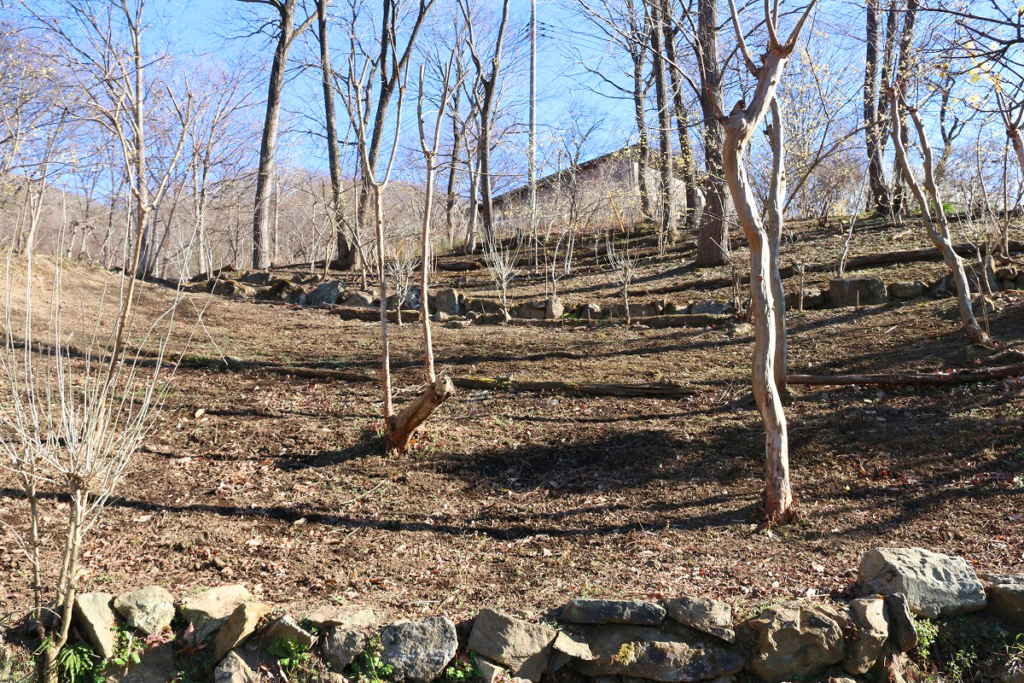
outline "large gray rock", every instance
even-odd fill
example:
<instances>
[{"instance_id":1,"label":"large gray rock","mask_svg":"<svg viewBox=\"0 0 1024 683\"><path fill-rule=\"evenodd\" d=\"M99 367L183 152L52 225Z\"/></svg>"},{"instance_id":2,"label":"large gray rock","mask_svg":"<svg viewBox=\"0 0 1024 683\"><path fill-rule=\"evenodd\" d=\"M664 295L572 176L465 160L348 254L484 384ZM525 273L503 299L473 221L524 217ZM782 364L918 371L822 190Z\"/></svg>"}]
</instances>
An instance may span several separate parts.
<instances>
[{"instance_id":1,"label":"large gray rock","mask_svg":"<svg viewBox=\"0 0 1024 683\"><path fill-rule=\"evenodd\" d=\"M890 640L898 651L904 653L912 651L917 647L919 639L912 614L905 596L899 593L885 596L885 603L889 619L889 632Z\"/></svg>"},{"instance_id":2,"label":"large gray rock","mask_svg":"<svg viewBox=\"0 0 1024 683\"><path fill-rule=\"evenodd\" d=\"M114 601L114 608L126 621L129 626L148 634L158 634L169 628L175 613L173 597L167 590L160 586L151 585L118 596Z\"/></svg>"},{"instance_id":3,"label":"large gray rock","mask_svg":"<svg viewBox=\"0 0 1024 683\"><path fill-rule=\"evenodd\" d=\"M912 282L893 282L888 287L889 295L896 299L907 300L916 298L924 295L926 288L926 284L919 280Z\"/></svg>"},{"instance_id":4,"label":"large gray rock","mask_svg":"<svg viewBox=\"0 0 1024 683\"><path fill-rule=\"evenodd\" d=\"M312 633L301 627L291 616L286 614L277 619L267 627L260 637L263 643L272 643L279 640L297 643L308 650L315 644L315 637Z\"/></svg>"},{"instance_id":5,"label":"large gray rock","mask_svg":"<svg viewBox=\"0 0 1024 683\"><path fill-rule=\"evenodd\" d=\"M183 618L191 622L195 629L195 637L197 642L202 642L211 634L221 627L238 606L251 598L249 591L242 585L237 584L218 587L182 601L179 610Z\"/></svg>"},{"instance_id":6,"label":"large gray rock","mask_svg":"<svg viewBox=\"0 0 1024 683\"><path fill-rule=\"evenodd\" d=\"M305 303L308 306L317 306L334 305L337 301L341 293L341 283L337 281L327 281L317 286L306 298Z\"/></svg>"},{"instance_id":7,"label":"large gray rock","mask_svg":"<svg viewBox=\"0 0 1024 683\"><path fill-rule=\"evenodd\" d=\"M652 627L607 625L582 627L582 631L594 656L591 661L574 661L574 668L583 675L591 677L610 676L636 677L669 683L711 680L739 672L743 666L743 658L736 652L717 644L704 641L698 634L691 632L695 637L688 638L682 634Z\"/></svg>"},{"instance_id":8,"label":"large gray rock","mask_svg":"<svg viewBox=\"0 0 1024 683\"><path fill-rule=\"evenodd\" d=\"M541 299L537 299L518 305L511 310L511 314L514 318L536 320L543 320L547 318L547 305L546 300Z\"/></svg>"},{"instance_id":9,"label":"large gray rock","mask_svg":"<svg viewBox=\"0 0 1024 683\"><path fill-rule=\"evenodd\" d=\"M679 623L705 633L713 635L729 642L734 642L735 634L732 628L732 609L729 604L706 597L696 597L684 596L667 600L663 603L670 617Z\"/></svg>"},{"instance_id":10,"label":"large gray rock","mask_svg":"<svg viewBox=\"0 0 1024 683\"><path fill-rule=\"evenodd\" d=\"M245 660L239 652L232 651L225 656L219 663L214 672L214 679L215 683L254 683L258 680L256 673Z\"/></svg>"},{"instance_id":11,"label":"large gray rock","mask_svg":"<svg viewBox=\"0 0 1024 683\"><path fill-rule=\"evenodd\" d=\"M88 642L103 659L109 659L115 654L116 640L116 623L114 613L110 606L113 596L107 593L95 592L80 594L75 597L73 608L73 619L79 630Z\"/></svg>"},{"instance_id":12,"label":"large gray rock","mask_svg":"<svg viewBox=\"0 0 1024 683\"><path fill-rule=\"evenodd\" d=\"M829 666L841 662L844 657L844 635L837 614L824 606L800 602L795 602L765 610L757 617L746 622L754 634L755 657L747 663L747 669L769 683L779 683L799 678L804 679L818 675Z\"/></svg>"},{"instance_id":13,"label":"large gray rock","mask_svg":"<svg viewBox=\"0 0 1024 683\"><path fill-rule=\"evenodd\" d=\"M262 603L249 602L238 605L218 632L214 642L215 656L218 660L225 656L228 652L245 643L256 631L261 619L266 616L273 610L272 606Z\"/></svg>"},{"instance_id":14,"label":"large gray rock","mask_svg":"<svg viewBox=\"0 0 1024 683\"><path fill-rule=\"evenodd\" d=\"M383 629L381 633L382 661L393 666L396 678L417 682L431 681L441 675L450 661L454 658L458 645L455 624L446 617L430 617L418 622L404 620L396 622Z\"/></svg>"},{"instance_id":15,"label":"large gray rock","mask_svg":"<svg viewBox=\"0 0 1024 683\"><path fill-rule=\"evenodd\" d=\"M813 287L803 288L803 301L804 309L811 309L823 307L827 302L825 293L819 288ZM800 291L785 294L785 305L788 310L798 310L800 301Z\"/></svg>"},{"instance_id":16,"label":"large gray rock","mask_svg":"<svg viewBox=\"0 0 1024 683\"><path fill-rule=\"evenodd\" d=\"M372 294L365 292L355 292L346 297L341 304L343 307L368 308L373 307L374 297Z\"/></svg>"},{"instance_id":17,"label":"large gray rock","mask_svg":"<svg viewBox=\"0 0 1024 683\"><path fill-rule=\"evenodd\" d=\"M564 306L560 298L554 297L549 297L545 303L545 318L549 320L556 320L561 318L564 313Z\"/></svg>"},{"instance_id":18,"label":"large gray rock","mask_svg":"<svg viewBox=\"0 0 1024 683\"><path fill-rule=\"evenodd\" d=\"M862 675L869 671L882 654L884 647L889 636L890 627L886 603L883 598L876 596L854 600L849 604L851 620L854 626L851 639L846 648L844 667L851 675Z\"/></svg>"},{"instance_id":19,"label":"large gray rock","mask_svg":"<svg viewBox=\"0 0 1024 683\"><path fill-rule=\"evenodd\" d=\"M713 315L726 314L734 312L734 307L732 303L726 302L720 302L708 300L696 303L690 309L690 314L711 314Z\"/></svg>"},{"instance_id":20,"label":"large gray rock","mask_svg":"<svg viewBox=\"0 0 1024 683\"><path fill-rule=\"evenodd\" d=\"M862 277L864 278L835 278L829 282L829 298L834 307L846 307L858 305L868 305L884 303L887 295L885 283L879 278Z\"/></svg>"},{"instance_id":21,"label":"large gray rock","mask_svg":"<svg viewBox=\"0 0 1024 683\"><path fill-rule=\"evenodd\" d=\"M574 599L563 608L559 617L563 621L580 624L624 624L657 626L661 624L666 614L665 608L654 602L634 600L596 600Z\"/></svg>"},{"instance_id":22,"label":"large gray rock","mask_svg":"<svg viewBox=\"0 0 1024 683\"><path fill-rule=\"evenodd\" d=\"M502 312L501 302L497 299L477 298L465 298L464 305L466 312L473 312L481 314L494 314Z\"/></svg>"},{"instance_id":23,"label":"large gray rock","mask_svg":"<svg viewBox=\"0 0 1024 683\"><path fill-rule=\"evenodd\" d=\"M337 671L342 670L354 661L357 656L365 649L368 641L368 634L364 629L342 626L336 626L329 629L321 644L321 657Z\"/></svg>"},{"instance_id":24,"label":"large gray rock","mask_svg":"<svg viewBox=\"0 0 1024 683\"><path fill-rule=\"evenodd\" d=\"M469 649L507 668L512 676L537 681L545 671L558 632L551 628L528 622L488 609L482 609L474 621L468 644Z\"/></svg>"},{"instance_id":25,"label":"large gray rock","mask_svg":"<svg viewBox=\"0 0 1024 683\"><path fill-rule=\"evenodd\" d=\"M461 314L460 298L458 290L450 288L446 288L437 290L434 299L433 310L453 316Z\"/></svg>"},{"instance_id":26,"label":"large gray rock","mask_svg":"<svg viewBox=\"0 0 1024 683\"><path fill-rule=\"evenodd\" d=\"M896 593L905 594L912 613L929 618L950 616L983 609L986 604L984 588L974 571L963 558L947 556L919 548L875 548L862 555L859 571L859 583L864 593L877 593L885 595Z\"/></svg>"},{"instance_id":27,"label":"large gray rock","mask_svg":"<svg viewBox=\"0 0 1024 683\"><path fill-rule=\"evenodd\" d=\"M988 604L987 610L1002 619L1011 622L1019 627L1024 629L1024 574L983 574L981 578L984 582Z\"/></svg>"}]
</instances>

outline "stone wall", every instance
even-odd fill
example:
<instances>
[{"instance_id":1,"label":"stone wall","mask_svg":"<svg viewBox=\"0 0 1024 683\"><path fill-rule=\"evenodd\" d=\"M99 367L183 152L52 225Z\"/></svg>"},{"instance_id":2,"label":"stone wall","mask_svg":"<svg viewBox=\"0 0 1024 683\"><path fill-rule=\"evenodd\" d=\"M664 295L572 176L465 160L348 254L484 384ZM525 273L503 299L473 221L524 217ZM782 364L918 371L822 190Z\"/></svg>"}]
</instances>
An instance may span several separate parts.
<instances>
[{"instance_id":1,"label":"stone wall","mask_svg":"<svg viewBox=\"0 0 1024 683\"><path fill-rule=\"evenodd\" d=\"M145 644L135 665L106 671L107 680L130 682L182 680L181 669L194 664L193 673L225 683L295 678L299 661L306 680L406 681L424 683L441 679L454 683L483 678L483 683L535 683L555 677L608 683L638 679L661 682L757 680L773 683L798 680L834 683L899 681L919 641L915 619L946 618L986 609L1008 632L1024 630L1024 575L978 575L967 561L917 548L874 548L862 557L856 591L844 600L799 600L769 606L742 620L727 603L705 596L678 596L657 601L574 599L538 623L490 609L482 609L472 621L458 625L444 615L380 624L372 609L355 606L325 606L307 615L289 615L254 599L243 585L223 586L176 601L162 586L146 586L118 596L90 592L76 597L74 630L105 659L123 655L125 634ZM1024 677L1024 661L1008 661L999 676L1008 683L1020 683Z\"/></svg>"}]
</instances>

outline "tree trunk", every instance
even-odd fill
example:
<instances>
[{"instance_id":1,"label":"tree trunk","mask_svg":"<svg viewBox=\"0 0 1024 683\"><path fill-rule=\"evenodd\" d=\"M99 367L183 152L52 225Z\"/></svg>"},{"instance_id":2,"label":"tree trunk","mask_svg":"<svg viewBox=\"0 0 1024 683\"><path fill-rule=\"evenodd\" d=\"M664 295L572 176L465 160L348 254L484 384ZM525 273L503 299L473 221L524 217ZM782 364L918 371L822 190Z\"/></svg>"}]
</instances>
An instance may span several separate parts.
<instances>
[{"instance_id":1,"label":"tree trunk","mask_svg":"<svg viewBox=\"0 0 1024 683\"><path fill-rule=\"evenodd\" d=\"M377 245L377 262L379 278L379 289L378 293L380 301L379 312L382 345L381 356L382 367L381 382L384 396L383 405L383 413L385 428L387 429L394 414L393 407L392 388L390 366L390 352L388 332L387 295L385 260L384 228L383 213L381 197L382 193L380 187L374 183L375 229ZM401 316L400 306L397 312Z\"/></svg>"},{"instance_id":2,"label":"tree trunk","mask_svg":"<svg viewBox=\"0 0 1024 683\"><path fill-rule=\"evenodd\" d=\"M787 353L788 347L785 314L785 297L780 275L780 253L784 216L783 208L786 194L785 153L784 147L785 133L778 98L772 100L771 109L772 121L769 132L773 155L773 167L767 207L770 273L770 282L774 303L774 313L777 336L774 357L774 377L779 392L786 392L787 362Z\"/></svg>"},{"instance_id":3,"label":"tree trunk","mask_svg":"<svg viewBox=\"0 0 1024 683\"><path fill-rule=\"evenodd\" d=\"M434 382L428 385L424 391L398 414L388 419L388 441L389 448L401 453L407 449L410 440L418 427L442 404L455 393L453 384L447 376L443 376Z\"/></svg>"},{"instance_id":4,"label":"tree trunk","mask_svg":"<svg viewBox=\"0 0 1024 683\"><path fill-rule=\"evenodd\" d=\"M681 67L676 48L676 30L674 25L671 30L666 30L665 39L666 54L674 104L674 111L680 147L680 153L685 191L685 228L695 227L697 217L694 213L697 205L696 190L696 177L693 153L688 130L689 113L687 110L683 90ZM663 3L662 11L667 26L672 19L668 3Z\"/></svg>"},{"instance_id":5,"label":"tree trunk","mask_svg":"<svg viewBox=\"0 0 1024 683\"><path fill-rule=\"evenodd\" d=\"M647 180L650 161L649 137L645 111L646 103L646 90L644 76L645 60L643 56L646 50L639 45L635 45L632 57L634 66L633 81L633 93L634 115L638 133L637 181L640 198L641 217L645 220L651 219L653 214Z\"/></svg>"},{"instance_id":6,"label":"tree trunk","mask_svg":"<svg viewBox=\"0 0 1024 683\"><path fill-rule=\"evenodd\" d=\"M297 0L287 0L278 6L280 13L279 35L271 69L265 117L261 142L252 229L252 267L258 269L268 267L269 237L269 215L281 105L287 61L294 30L294 14Z\"/></svg>"},{"instance_id":7,"label":"tree trunk","mask_svg":"<svg viewBox=\"0 0 1024 683\"><path fill-rule=\"evenodd\" d=\"M336 257L339 268L351 269L354 264L354 251L344 230L343 195L335 109L335 97L333 83L333 72L330 54L327 15L327 7L330 0L317 0L317 11L321 64L322 86L324 95L325 119L330 175L331 179L333 223L336 231ZM330 249L324 257L329 263L330 257Z\"/></svg>"},{"instance_id":8,"label":"tree trunk","mask_svg":"<svg viewBox=\"0 0 1024 683\"><path fill-rule=\"evenodd\" d=\"M652 61L658 110L659 132L659 168L661 179L661 205L662 211L660 247L675 238L676 222L675 182L673 169L672 128L672 114L670 106L664 54L665 21L660 0L654 0L651 4L652 23L651 30Z\"/></svg>"},{"instance_id":9,"label":"tree trunk","mask_svg":"<svg viewBox=\"0 0 1024 683\"><path fill-rule=\"evenodd\" d=\"M926 222L930 239L936 247L942 251L944 260L952 273L956 286L958 303L961 320L968 338L973 343L988 343L989 337L976 321L970 297L970 289L961 258L956 252L949 233L948 223L939 193L934 180L934 160L922 120L916 110L909 110L916 128L923 156L925 178L923 184L917 181L909 164L905 147L900 135L898 120L902 119L896 90L890 87L890 105L892 120L892 135L897 162L902 171L904 179L917 200L922 216ZM930 197L932 206L928 206Z\"/></svg>"},{"instance_id":10,"label":"tree trunk","mask_svg":"<svg viewBox=\"0 0 1024 683\"><path fill-rule=\"evenodd\" d=\"M880 89L878 79L878 59L879 37L878 24L881 0L868 0L866 30L866 55L864 89L864 116L866 149L868 160L868 178L872 210L878 215L887 215L890 207L889 189L885 181L884 169L882 163L884 153L885 139L879 108Z\"/></svg>"},{"instance_id":11,"label":"tree trunk","mask_svg":"<svg viewBox=\"0 0 1024 683\"><path fill-rule=\"evenodd\" d=\"M792 516L792 494L789 476L787 424L776 380L775 361L779 339L774 288L772 281L772 245L761 219L744 164L744 156L751 138L772 105L785 65L808 15L816 3L811 2L785 44L779 44L774 23L766 10L769 32L769 47L762 57L760 66L755 66L743 41L742 29L734 6L730 3L737 39L748 68L758 80L749 105L738 102L728 116L725 123L724 169L739 221L750 247L751 310L755 331L752 385L754 396L763 420L766 437L766 463L764 509L768 523L786 522ZM773 192L777 206L781 201L782 167L777 162L772 174ZM781 143L781 124L774 133L774 142Z\"/></svg>"},{"instance_id":12,"label":"tree trunk","mask_svg":"<svg viewBox=\"0 0 1024 683\"><path fill-rule=\"evenodd\" d=\"M698 233L697 265L704 267L723 265L729 261L729 237L728 224L725 219L729 206L728 190L723 170L723 127L719 120L718 112L724 109L722 87L723 74L719 63L718 46L718 15L717 0L699 0L697 46L699 56L701 86L700 101L704 123L704 146L706 170L708 175L705 193L705 206Z\"/></svg>"}]
</instances>

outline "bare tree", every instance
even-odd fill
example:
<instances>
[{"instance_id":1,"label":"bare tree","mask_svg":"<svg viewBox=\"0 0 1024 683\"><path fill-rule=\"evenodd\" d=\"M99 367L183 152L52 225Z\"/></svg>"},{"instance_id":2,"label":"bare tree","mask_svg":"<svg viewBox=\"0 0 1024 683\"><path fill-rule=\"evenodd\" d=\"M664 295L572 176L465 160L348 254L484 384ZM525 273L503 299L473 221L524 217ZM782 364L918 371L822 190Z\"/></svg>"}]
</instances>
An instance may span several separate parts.
<instances>
[{"instance_id":1,"label":"bare tree","mask_svg":"<svg viewBox=\"0 0 1024 683\"><path fill-rule=\"evenodd\" d=\"M696 263L700 266L715 266L727 263L730 244L728 225L726 218L729 208L729 194L724 173L723 162L724 129L719 117L724 107L723 90L724 70L720 64L718 50L718 9L717 0L698 0L697 27L693 44L700 78L698 99L701 106L704 125L703 137L705 165L707 176L705 187L705 204L698 233L698 241Z\"/></svg>"},{"instance_id":2,"label":"bare tree","mask_svg":"<svg viewBox=\"0 0 1024 683\"><path fill-rule=\"evenodd\" d=\"M315 11L296 26L296 15L299 0L235 0L244 3L264 5L272 8L277 14L277 41L269 79L267 103L261 143L252 228L252 267L263 268L269 265L269 233L270 207L277 141L280 123L281 98L283 94L288 56L293 43L312 23L318 17Z\"/></svg>"},{"instance_id":3,"label":"bare tree","mask_svg":"<svg viewBox=\"0 0 1024 683\"><path fill-rule=\"evenodd\" d=\"M339 266L344 269L357 269L361 267L358 249L353 249L346 232L340 228L345 223L341 165L335 105L334 77L330 53L327 10L330 0L316 0L316 7L318 26L317 36L320 50L321 79L324 97L326 140L331 181L333 221L336 232L336 257ZM325 259L330 260L329 253Z\"/></svg>"},{"instance_id":4,"label":"bare tree","mask_svg":"<svg viewBox=\"0 0 1024 683\"><path fill-rule=\"evenodd\" d=\"M477 152L479 168L478 173L481 191L481 210L486 241L490 242L495 241L493 209L493 179L491 173L491 138L502 60L502 55L509 14L509 0L502 0L500 20L496 31L493 52L486 66L481 56L468 0L459 0L459 5L463 13L467 34L467 44L476 71L475 88L479 93L477 97L479 102L478 114L479 130Z\"/></svg>"},{"instance_id":5,"label":"bare tree","mask_svg":"<svg viewBox=\"0 0 1024 683\"><path fill-rule=\"evenodd\" d=\"M672 109L670 103L669 87L664 44L669 33L663 3L659 0L646 0L646 6L649 17L652 65L658 113L659 151L658 166L661 179L660 187L661 207L662 213L658 241L660 250L664 250L666 242L674 238L676 219L675 175L673 169L674 152L672 145Z\"/></svg>"},{"instance_id":6,"label":"bare tree","mask_svg":"<svg viewBox=\"0 0 1024 683\"><path fill-rule=\"evenodd\" d=\"M961 258L954 249L944 208L934 176L934 159L923 122L917 109L908 106L897 85L888 88L892 121L892 137L897 160L902 171L903 178L916 198L931 241L942 253L945 261L951 272L955 282L961 320L968 338L973 343L987 343L990 339L975 318L970 297L970 288ZM905 145L898 132L898 122L901 117L901 105L906 108L916 128L924 164L924 182L918 181L910 165Z\"/></svg>"},{"instance_id":7,"label":"bare tree","mask_svg":"<svg viewBox=\"0 0 1024 683\"><path fill-rule=\"evenodd\" d=\"M758 67L747 48L735 3L730 0L730 10L739 48L747 68L757 81L750 104L739 101L728 115L725 122L724 169L739 221L744 230L750 249L751 309L755 326L754 356L752 378L753 392L764 423L766 438L766 474L764 508L769 523L786 522L791 515L792 495L789 472L787 424L775 375L776 346L779 342L776 311L776 295L771 284L771 246L747 176L744 157L749 142L771 107L778 84L806 20L817 1L812 0L799 19L785 44L780 42L777 33L778 7L765 2L765 21L768 31L768 46Z\"/></svg>"}]
</instances>

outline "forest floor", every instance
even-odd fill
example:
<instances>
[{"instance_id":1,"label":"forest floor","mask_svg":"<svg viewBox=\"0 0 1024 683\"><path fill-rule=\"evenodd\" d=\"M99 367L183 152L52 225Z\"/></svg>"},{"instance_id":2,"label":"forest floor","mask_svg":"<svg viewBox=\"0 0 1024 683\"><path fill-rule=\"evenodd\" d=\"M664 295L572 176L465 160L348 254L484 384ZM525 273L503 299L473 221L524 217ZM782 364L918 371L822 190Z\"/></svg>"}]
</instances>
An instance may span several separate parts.
<instances>
[{"instance_id":1,"label":"forest floor","mask_svg":"<svg viewBox=\"0 0 1024 683\"><path fill-rule=\"evenodd\" d=\"M472 326L461 330L433 327L438 367L455 375L614 382L674 381L694 390L682 399L592 397L464 390L440 408L410 451L402 457L382 457L377 436L382 397L376 384L304 379L268 372L269 366L378 370L379 327L317 310L189 295L205 313L201 327L191 303L181 301L171 351L185 353L158 423L85 549L80 589L114 592L159 582L178 596L223 583L242 582L260 598L302 611L328 603L368 604L387 617L443 612L458 620L485 606L535 616L574 597L634 597L710 594L733 602L742 616L771 601L847 590L863 552L875 546L919 546L967 558L981 571L1019 571L1024 561L1024 386L1014 380L941 388L793 387L788 417L791 468L799 515L795 523L770 530L761 527L758 507L763 475L763 430L749 394L751 337L732 326L654 330L607 322L591 327ZM788 315L790 369L808 374L942 370L972 367L951 297L855 308L794 311ZM89 266L65 266L65 326L86 331L97 318L88 304L116 279ZM644 265L632 296L643 302L646 290L730 275L729 267L697 270L685 249ZM412 398L423 382L419 325L390 326L398 402ZM584 301L617 304L617 290L608 273L578 246L579 273L558 283L567 308ZM835 263L841 248L843 227L797 226L784 248L784 262ZM22 612L28 604L28 566L9 537L0 536L0 614ZM856 230L850 255L930 246L918 225L900 228ZM1024 344L1024 291L1001 293L988 323L999 344ZM891 281L936 280L945 272L941 262L929 261L863 271ZM0 519L24 529L24 502L11 475L0 470ZM173 290L145 284L139 316L155 315L174 303ZM468 274L441 274L439 287L456 281L474 297L491 289L485 270ZM664 295L679 302L732 298L725 288ZM545 288L540 277L513 285L516 299L541 296ZM57 533L62 504L48 498L43 531ZM832 275L811 272L805 285L822 287ZM247 362L245 369L225 369L220 355ZM736 249L737 263L745 267L746 251Z\"/></svg>"}]
</instances>

